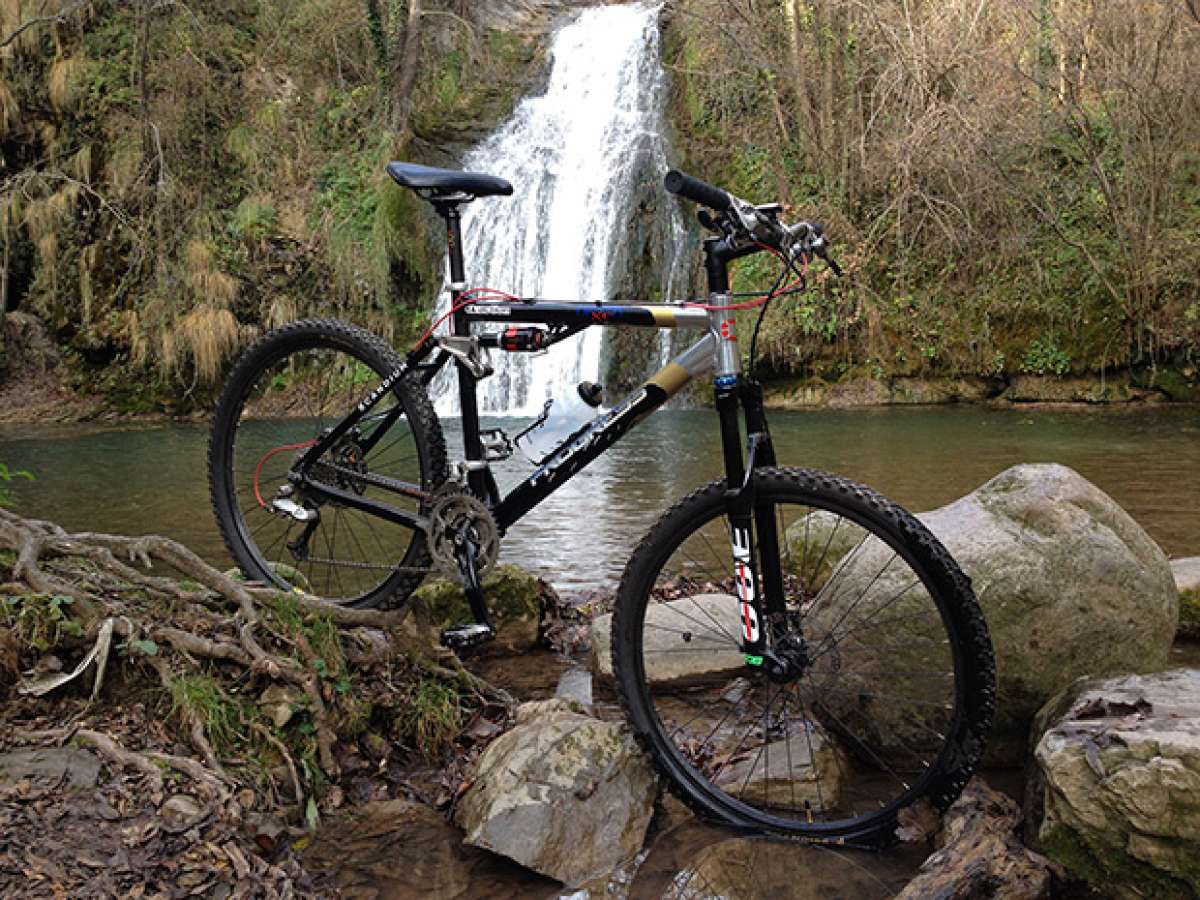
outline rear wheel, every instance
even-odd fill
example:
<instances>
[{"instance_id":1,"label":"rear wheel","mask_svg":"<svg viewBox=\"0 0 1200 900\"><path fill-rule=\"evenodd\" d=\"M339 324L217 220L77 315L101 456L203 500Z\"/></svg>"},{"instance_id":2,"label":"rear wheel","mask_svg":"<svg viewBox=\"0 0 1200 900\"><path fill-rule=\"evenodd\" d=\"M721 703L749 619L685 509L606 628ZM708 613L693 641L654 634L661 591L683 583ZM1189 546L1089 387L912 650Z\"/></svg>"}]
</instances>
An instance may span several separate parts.
<instances>
[{"instance_id":1,"label":"rear wheel","mask_svg":"<svg viewBox=\"0 0 1200 900\"><path fill-rule=\"evenodd\" d=\"M273 510L272 501L288 493L288 471L301 454L402 363L398 355L374 334L339 321L318 319L292 323L268 334L246 352L231 374L214 418L209 447L210 488L217 519L229 551L249 577L287 588L294 586L347 606L392 608L403 603L431 566L423 534L338 502L303 496L303 488L286 497L318 515L311 525ZM444 437L423 385L411 377L403 379L311 469L313 476L342 490L413 512L428 512L427 494L447 477ZM408 497L380 485L379 476L414 488Z\"/></svg>"},{"instance_id":2,"label":"rear wheel","mask_svg":"<svg viewBox=\"0 0 1200 900\"><path fill-rule=\"evenodd\" d=\"M724 481L715 482L684 499L665 515L637 548L623 576L612 623L612 659L616 683L631 726L679 795L701 812L734 825L819 839L877 842L889 839L901 810L921 800L943 809L958 795L980 759L994 704L994 661L986 625L968 582L938 541L915 518L868 489L837 477L807 470L771 468L754 473L758 592L765 584L763 536L775 531L778 580L786 607L761 623L777 665L742 654L742 631L750 627L736 597Z\"/></svg>"}]
</instances>

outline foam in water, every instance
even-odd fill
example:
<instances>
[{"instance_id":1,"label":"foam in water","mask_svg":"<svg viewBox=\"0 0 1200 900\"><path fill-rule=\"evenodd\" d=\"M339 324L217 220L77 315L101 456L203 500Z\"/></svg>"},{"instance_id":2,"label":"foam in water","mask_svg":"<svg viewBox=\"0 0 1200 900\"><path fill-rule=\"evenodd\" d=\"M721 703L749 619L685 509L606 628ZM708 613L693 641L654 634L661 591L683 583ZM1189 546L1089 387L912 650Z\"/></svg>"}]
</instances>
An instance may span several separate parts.
<instances>
[{"instance_id":1,"label":"foam in water","mask_svg":"<svg viewBox=\"0 0 1200 900\"><path fill-rule=\"evenodd\" d=\"M658 3L590 8L559 30L553 37L551 69L545 95L523 99L507 123L466 156L462 168L502 176L513 183L514 196L474 202L463 215L468 284L553 300L607 301L610 297L639 179L658 178L667 168L662 123L664 77L659 57ZM593 327L537 356L498 353L493 357L496 373L479 384L480 410L487 414L536 415L551 397L559 409L579 403L574 387L581 380L599 377L603 331ZM434 388L439 413L455 414L458 395L450 378L442 378ZM671 232L677 243L687 233L675 204L667 204ZM668 288L680 264L671 252L663 285Z\"/></svg>"}]
</instances>

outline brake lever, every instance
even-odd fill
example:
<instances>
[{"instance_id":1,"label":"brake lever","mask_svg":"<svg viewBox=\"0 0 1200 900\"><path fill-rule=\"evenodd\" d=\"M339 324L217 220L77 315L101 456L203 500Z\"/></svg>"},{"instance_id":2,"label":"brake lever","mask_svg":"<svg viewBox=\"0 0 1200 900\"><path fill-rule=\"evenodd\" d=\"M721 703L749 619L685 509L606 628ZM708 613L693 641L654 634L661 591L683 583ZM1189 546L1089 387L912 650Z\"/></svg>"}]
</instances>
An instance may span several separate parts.
<instances>
[{"instance_id":1,"label":"brake lever","mask_svg":"<svg viewBox=\"0 0 1200 900\"><path fill-rule=\"evenodd\" d=\"M833 272L836 277L842 277L843 273L842 269L834 259L829 256L827 252L823 252L820 254L822 259Z\"/></svg>"}]
</instances>

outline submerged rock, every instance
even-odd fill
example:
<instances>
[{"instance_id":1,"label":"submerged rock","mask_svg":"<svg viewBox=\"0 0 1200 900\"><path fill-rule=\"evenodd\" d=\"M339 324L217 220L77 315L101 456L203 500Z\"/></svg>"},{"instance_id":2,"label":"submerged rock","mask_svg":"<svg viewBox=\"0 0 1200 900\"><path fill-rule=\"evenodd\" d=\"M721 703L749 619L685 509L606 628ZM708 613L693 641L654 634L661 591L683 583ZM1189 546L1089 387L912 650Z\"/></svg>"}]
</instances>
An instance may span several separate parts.
<instances>
[{"instance_id":1,"label":"submerged rock","mask_svg":"<svg viewBox=\"0 0 1200 900\"><path fill-rule=\"evenodd\" d=\"M776 840L764 837L732 837L713 843L711 837L698 849L692 849L706 834L686 826L677 830L679 841L671 842L672 834L659 839L640 868L630 897L659 897L663 900L829 900L833 898L853 898L857 900L890 900L910 878L917 862L906 847L878 853Z\"/></svg>"},{"instance_id":2,"label":"submerged rock","mask_svg":"<svg viewBox=\"0 0 1200 900\"><path fill-rule=\"evenodd\" d=\"M1049 703L1037 719L1046 728L1035 748L1036 772L1032 791L1042 807L1038 837L1047 855L1112 897L1190 898L1200 895L1200 669L1179 669L1158 674L1082 681Z\"/></svg>"},{"instance_id":3,"label":"submerged rock","mask_svg":"<svg viewBox=\"0 0 1200 900\"><path fill-rule=\"evenodd\" d=\"M1178 636L1192 639L1200 639L1200 556L1170 560L1171 568L1180 600L1180 610Z\"/></svg>"},{"instance_id":4,"label":"submerged rock","mask_svg":"<svg viewBox=\"0 0 1200 900\"><path fill-rule=\"evenodd\" d=\"M545 594L553 589L544 582L516 565L497 565L482 581L490 616L497 630L496 639L484 647L509 652L523 652L537 645L541 636L540 628ZM423 608L437 627L442 628L474 621L460 584L440 577L426 581L413 594L414 603Z\"/></svg>"},{"instance_id":5,"label":"submerged rock","mask_svg":"<svg viewBox=\"0 0 1200 900\"><path fill-rule=\"evenodd\" d=\"M460 900L465 897L558 897L556 884L497 856L463 844L460 833L439 812L413 801L397 799L368 803L353 810L347 817L326 818L302 856L306 867L323 875L343 898L396 898L419 897L423 900Z\"/></svg>"},{"instance_id":6,"label":"submerged rock","mask_svg":"<svg viewBox=\"0 0 1200 900\"><path fill-rule=\"evenodd\" d=\"M717 777L716 783L726 792L756 806L771 804L793 809L808 802L816 811L837 807L842 787L842 775L850 770L850 763L821 727L799 725L800 734L793 733L788 739L765 744L745 759L730 766Z\"/></svg>"},{"instance_id":7,"label":"submerged rock","mask_svg":"<svg viewBox=\"0 0 1200 900\"><path fill-rule=\"evenodd\" d=\"M613 871L640 851L656 799L656 777L651 765L623 725L601 721L579 713L561 699L524 704L518 710L516 727L491 743L476 764L472 782L455 809L455 822L465 830L467 843L496 852L569 885L579 885Z\"/></svg>"},{"instance_id":8,"label":"submerged rock","mask_svg":"<svg viewBox=\"0 0 1200 900\"><path fill-rule=\"evenodd\" d=\"M740 631L738 600L730 594L710 593L691 596L663 603L654 603L648 608L643 628L643 654L648 679L654 683L677 682L723 672L737 672L745 669L745 659L737 642ZM590 638L595 674L608 679L613 677L611 640L612 614L604 614L592 620Z\"/></svg>"},{"instance_id":9,"label":"submerged rock","mask_svg":"<svg viewBox=\"0 0 1200 900\"><path fill-rule=\"evenodd\" d=\"M1178 598L1167 559L1149 535L1110 497L1069 468L1053 464L1015 466L999 474L971 494L919 517L944 544L969 577L986 616L997 658L997 715L988 755L993 762L1017 762L1023 754L1029 725L1040 706L1079 676L1152 670L1166 664L1178 617ZM852 602L857 621L868 621L873 609L888 607L887 619L896 621L930 608L926 594L912 588L908 567L895 565L880 572L892 551L872 538L838 564L843 585L813 614L816 628L836 628ZM877 641L868 630L853 647L856 668L877 662L880 670L945 670L938 623L932 621L927 633L911 623L904 626L903 641ZM929 681L890 687L891 693L942 689ZM788 531L789 542L796 540L796 525ZM844 705L853 702L853 695L843 692Z\"/></svg>"},{"instance_id":10,"label":"submerged rock","mask_svg":"<svg viewBox=\"0 0 1200 900\"><path fill-rule=\"evenodd\" d=\"M1047 859L1025 847L1017 834L1021 821L1021 810L1014 801L975 777L944 815L936 840L937 850L922 865L920 874L898 895L898 900L923 900L933 897L946 900L988 897L997 900L1034 900L1049 896L1055 879L1054 867Z\"/></svg>"}]
</instances>

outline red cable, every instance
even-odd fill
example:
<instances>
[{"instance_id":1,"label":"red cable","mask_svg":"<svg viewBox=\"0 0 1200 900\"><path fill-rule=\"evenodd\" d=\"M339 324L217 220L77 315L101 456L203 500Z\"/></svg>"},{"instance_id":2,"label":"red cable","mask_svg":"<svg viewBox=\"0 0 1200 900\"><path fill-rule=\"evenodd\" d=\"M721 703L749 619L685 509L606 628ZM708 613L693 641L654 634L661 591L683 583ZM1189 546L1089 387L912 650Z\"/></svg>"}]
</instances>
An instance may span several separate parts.
<instances>
[{"instance_id":1,"label":"red cable","mask_svg":"<svg viewBox=\"0 0 1200 900\"><path fill-rule=\"evenodd\" d=\"M260 460L256 468L253 480L253 488L256 500L262 508L266 508L266 504L260 492L259 485L262 470L267 461L275 455L283 451L307 449L317 443L315 438L306 442L294 444L281 445L268 451Z\"/></svg>"},{"instance_id":2,"label":"red cable","mask_svg":"<svg viewBox=\"0 0 1200 900\"><path fill-rule=\"evenodd\" d=\"M800 277L786 285L757 299L735 304L720 305L691 302L683 303L684 306L703 309L707 311L731 311L758 307L778 296L791 290L803 282L807 274L808 264L807 256L801 254L802 266ZM759 243L757 245L779 257L786 264L786 260L782 253L766 245Z\"/></svg>"},{"instance_id":3,"label":"red cable","mask_svg":"<svg viewBox=\"0 0 1200 900\"><path fill-rule=\"evenodd\" d=\"M440 324L455 313L466 307L477 303L480 295L484 295L494 299L499 299L518 302L522 299L512 295L492 288L481 287L469 289L459 295L459 301L440 317L427 329L414 346L414 350L420 347L433 333Z\"/></svg>"}]
</instances>

